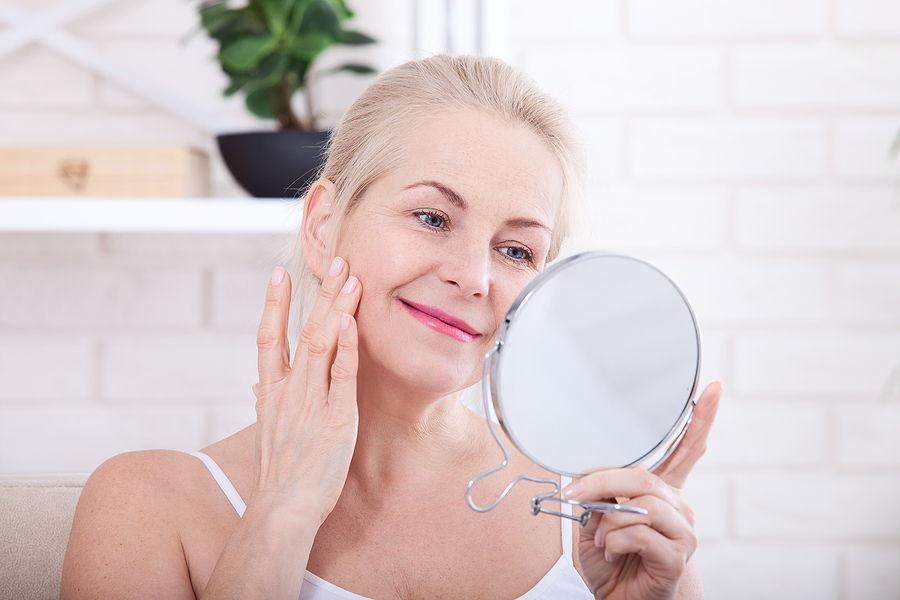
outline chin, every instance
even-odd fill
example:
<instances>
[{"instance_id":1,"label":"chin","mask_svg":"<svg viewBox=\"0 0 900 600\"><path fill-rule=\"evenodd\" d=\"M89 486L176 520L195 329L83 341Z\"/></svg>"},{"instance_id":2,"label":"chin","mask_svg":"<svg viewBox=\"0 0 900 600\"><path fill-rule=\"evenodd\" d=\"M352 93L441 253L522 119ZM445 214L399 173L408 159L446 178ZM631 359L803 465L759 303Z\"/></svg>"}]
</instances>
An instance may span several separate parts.
<instances>
[{"instance_id":1,"label":"chin","mask_svg":"<svg viewBox=\"0 0 900 600\"><path fill-rule=\"evenodd\" d=\"M468 353L464 356L452 356L430 350L421 350L411 347L400 353L383 352L369 355L377 357L372 361L378 370L390 376L401 386L428 396L444 396L458 392L474 385L481 379L481 356L474 358Z\"/></svg>"}]
</instances>

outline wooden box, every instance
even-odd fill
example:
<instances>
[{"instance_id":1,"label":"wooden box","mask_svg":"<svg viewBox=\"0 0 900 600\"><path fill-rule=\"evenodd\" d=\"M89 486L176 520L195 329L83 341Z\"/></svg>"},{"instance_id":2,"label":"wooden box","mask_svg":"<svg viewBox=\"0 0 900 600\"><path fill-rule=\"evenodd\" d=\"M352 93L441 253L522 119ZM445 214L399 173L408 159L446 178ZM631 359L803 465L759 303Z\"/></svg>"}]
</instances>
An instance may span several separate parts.
<instances>
[{"instance_id":1,"label":"wooden box","mask_svg":"<svg viewBox=\"0 0 900 600\"><path fill-rule=\"evenodd\" d=\"M0 195L15 196L57 196L180 197L201 197L209 195L209 157L201 151L187 146L135 146L128 147L0 148Z\"/></svg>"}]
</instances>

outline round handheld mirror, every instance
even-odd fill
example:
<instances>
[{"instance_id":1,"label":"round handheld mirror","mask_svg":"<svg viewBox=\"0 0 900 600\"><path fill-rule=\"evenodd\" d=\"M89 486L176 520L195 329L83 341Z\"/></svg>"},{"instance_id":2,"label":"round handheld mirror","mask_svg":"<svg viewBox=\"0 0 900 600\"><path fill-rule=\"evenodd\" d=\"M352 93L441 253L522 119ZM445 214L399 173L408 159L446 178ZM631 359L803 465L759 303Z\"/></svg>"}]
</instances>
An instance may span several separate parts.
<instances>
[{"instance_id":1,"label":"round handheld mirror","mask_svg":"<svg viewBox=\"0 0 900 600\"><path fill-rule=\"evenodd\" d=\"M505 433L522 453L539 466L562 476L577 477L603 469L643 465L653 470L674 450L687 428L693 412L693 397L698 384L701 348L699 328L689 302L674 282L658 269L637 258L614 253L590 252L561 260L534 279L516 298L499 330L495 347L484 359L485 412L489 415L489 399ZM481 512L494 508L518 480L546 481L557 486L554 492L534 497L532 511L561 515L540 507L543 500L579 504L586 511L575 518L585 523L591 511L636 510L607 503L580 503L554 497L559 490L557 482L521 476L512 482L495 502L486 508L474 505L469 491L478 480L506 466L509 455L489 418L491 430L504 452L505 463L471 480L466 496L469 506Z\"/></svg>"}]
</instances>

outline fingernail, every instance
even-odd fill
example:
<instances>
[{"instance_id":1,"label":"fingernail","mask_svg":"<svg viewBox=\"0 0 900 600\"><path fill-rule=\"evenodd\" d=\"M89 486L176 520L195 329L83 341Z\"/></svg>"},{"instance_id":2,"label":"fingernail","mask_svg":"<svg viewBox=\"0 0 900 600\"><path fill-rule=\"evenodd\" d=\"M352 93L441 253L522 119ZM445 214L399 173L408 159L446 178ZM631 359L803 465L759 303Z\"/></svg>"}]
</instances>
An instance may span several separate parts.
<instances>
[{"instance_id":1,"label":"fingernail","mask_svg":"<svg viewBox=\"0 0 900 600\"><path fill-rule=\"evenodd\" d=\"M352 293L355 289L357 285L358 281L356 277L352 276L347 280L342 289L342 294L348 294Z\"/></svg>"},{"instance_id":2,"label":"fingernail","mask_svg":"<svg viewBox=\"0 0 900 600\"><path fill-rule=\"evenodd\" d=\"M582 482L578 481L571 484L565 488L562 493L565 498L573 499L576 498L582 494L584 490L584 486Z\"/></svg>"},{"instance_id":3,"label":"fingernail","mask_svg":"<svg viewBox=\"0 0 900 600\"><path fill-rule=\"evenodd\" d=\"M341 273L344 263L343 259L339 257L335 257L330 267L329 272L329 277L336 277Z\"/></svg>"},{"instance_id":4,"label":"fingernail","mask_svg":"<svg viewBox=\"0 0 900 600\"><path fill-rule=\"evenodd\" d=\"M282 267L276 267L273 272L270 281L270 286L278 286L282 282L284 277L285 271Z\"/></svg>"},{"instance_id":5,"label":"fingernail","mask_svg":"<svg viewBox=\"0 0 900 600\"><path fill-rule=\"evenodd\" d=\"M346 314L347 313L342 313L341 320L341 324L340 328L342 332L343 331L347 330L350 324L350 319L351 321L350 315Z\"/></svg>"},{"instance_id":6,"label":"fingernail","mask_svg":"<svg viewBox=\"0 0 900 600\"><path fill-rule=\"evenodd\" d=\"M608 549L605 553L605 560L608 562L613 562L612 557Z\"/></svg>"}]
</instances>

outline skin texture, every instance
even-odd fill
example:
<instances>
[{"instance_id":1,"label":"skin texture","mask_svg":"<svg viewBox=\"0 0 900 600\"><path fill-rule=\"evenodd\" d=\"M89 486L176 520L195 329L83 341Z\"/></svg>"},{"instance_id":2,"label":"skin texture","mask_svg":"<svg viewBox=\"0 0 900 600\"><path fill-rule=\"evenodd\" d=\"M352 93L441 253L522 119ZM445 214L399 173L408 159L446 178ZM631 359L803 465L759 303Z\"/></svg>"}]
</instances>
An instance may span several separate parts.
<instances>
[{"instance_id":1,"label":"skin texture","mask_svg":"<svg viewBox=\"0 0 900 600\"><path fill-rule=\"evenodd\" d=\"M289 274L277 268L268 287L258 338L257 424L203 450L221 466L248 506L240 520L199 460L179 452L136 452L111 459L92 475L79 502L64 568L61 597L297 598L305 569L347 590L373 598L515 598L529 591L561 557L560 520L529 515L529 499L546 488L524 483L492 512L479 516L464 504L465 482L501 459L484 421L459 403L457 392L479 381L481 362L513 297L543 268L561 188L561 175L552 155L532 133L478 112L438 116L403 139L406 160L392 173L373 184L343 224L332 261L324 235L335 188L327 179L315 183L306 206L302 240L311 269L323 279L322 291L293 353L286 337L291 289ZM617 498L652 509L644 523L605 516L576 531L576 564L591 589L605 598L703 597L689 559L696 545L692 513L677 491L703 452L720 391L716 383L704 394L684 442L656 475L632 469L593 474L573 489L581 499ZM508 480L497 476L486 480L474 499L481 504L497 496ZM514 451L507 473L550 476ZM458 332L434 321L434 313L457 320Z\"/></svg>"}]
</instances>

